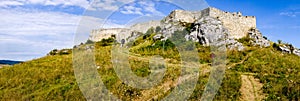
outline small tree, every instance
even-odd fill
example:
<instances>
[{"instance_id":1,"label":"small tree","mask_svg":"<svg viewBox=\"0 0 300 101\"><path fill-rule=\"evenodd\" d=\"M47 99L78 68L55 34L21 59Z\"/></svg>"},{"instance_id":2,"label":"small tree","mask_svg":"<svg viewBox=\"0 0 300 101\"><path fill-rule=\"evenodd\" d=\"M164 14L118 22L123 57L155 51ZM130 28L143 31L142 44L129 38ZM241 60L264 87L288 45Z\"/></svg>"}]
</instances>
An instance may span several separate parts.
<instances>
[{"instance_id":1,"label":"small tree","mask_svg":"<svg viewBox=\"0 0 300 101\"><path fill-rule=\"evenodd\" d=\"M277 40L278 44L282 44L282 40Z\"/></svg>"},{"instance_id":2,"label":"small tree","mask_svg":"<svg viewBox=\"0 0 300 101\"><path fill-rule=\"evenodd\" d=\"M154 33L154 28L152 27L149 29L148 29L146 33L145 34L145 35L149 35Z\"/></svg>"},{"instance_id":3,"label":"small tree","mask_svg":"<svg viewBox=\"0 0 300 101\"><path fill-rule=\"evenodd\" d=\"M280 44L274 43L273 44L273 48L277 50L280 50L279 45Z\"/></svg>"},{"instance_id":4,"label":"small tree","mask_svg":"<svg viewBox=\"0 0 300 101\"><path fill-rule=\"evenodd\" d=\"M293 52L295 49L293 45L291 44L287 44L288 48Z\"/></svg>"},{"instance_id":5,"label":"small tree","mask_svg":"<svg viewBox=\"0 0 300 101\"><path fill-rule=\"evenodd\" d=\"M58 53L58 49L55 49L49 52L51 53L48 54L52 55L56 55Z\"/></svg>"},{"instance_id":6,"label":"small tree","mask_svg":"<svg viewBox=\"0 0 300 101\"><path fill-rule=\"evenodd\" d=\"M157 33L161 31L161 27L159 26L157 26L155 30L156 34Z\"/></svg>"},{"instance_id":7,"label":"small tree","mask_svg":"<svg viewBox=\"0 0 300 101\"><path fill-rule=\"evenodd\" d=\"M94 42L92 40L88 39L85 44L93 44Z\"/></svg>"}]
</instances>

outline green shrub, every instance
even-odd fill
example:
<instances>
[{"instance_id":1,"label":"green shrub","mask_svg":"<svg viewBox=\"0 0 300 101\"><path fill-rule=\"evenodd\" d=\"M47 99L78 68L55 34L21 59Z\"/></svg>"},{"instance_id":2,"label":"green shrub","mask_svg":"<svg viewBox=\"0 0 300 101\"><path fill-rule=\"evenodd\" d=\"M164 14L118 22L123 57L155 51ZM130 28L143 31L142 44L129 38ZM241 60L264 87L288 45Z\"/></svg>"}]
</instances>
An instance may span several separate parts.
<instances>
[{"instance_id":1,"label":"green shrub","mask_svg":"<svg viewBox=\"0 0 300 101\"><path fill-rule=\"evenodd\" d=\"M96 46L110 46L114 44L115 40L114 38L110 38L106 39L102 39L101 41L97 42L96 41Z\"/></svg>"}]
</instances>

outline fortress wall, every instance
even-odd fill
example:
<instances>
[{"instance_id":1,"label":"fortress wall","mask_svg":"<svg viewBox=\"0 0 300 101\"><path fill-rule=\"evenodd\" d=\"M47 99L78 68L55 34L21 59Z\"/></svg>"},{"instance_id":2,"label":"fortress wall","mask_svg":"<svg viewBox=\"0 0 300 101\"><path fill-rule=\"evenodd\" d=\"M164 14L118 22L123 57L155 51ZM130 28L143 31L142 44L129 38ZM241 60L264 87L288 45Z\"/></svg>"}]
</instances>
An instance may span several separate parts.
<instances>
[{"instance_id":1,"label":"fortress wall","mask_svg":"<svg viewBox=\"0 0 300 101\"><path fill-rule=\"evenodd\" d=\"M107 39L111 37L112 35L116 35L122 31L123 30L125 29L117 28L111 28L109 29L104 29L92 30L91 34L90 35L89 39L93 41L101 41L103 39Z\"/></svg>"},{"instance_id":2,"label":"fortress wall","mask_svg":"<svg viewBox=\"0 0 300 101\"><path fill-rule=\"evenodd\" d=\"M246 36L248 31L252 28L256 28L256 18L253 16L243 16L240 12L234 13L225 12L215 8L208 8L209 12L209 16L211 16L219 19L223 22L224 26L228 29L230 33L229 34L235 38L238 39Z\"/></svg>"},{"instance_id":3,"label":"fortress wall","mask_svg":"<svg viewBox=\"0 0 300 101\"><path fill-rule=\"evenodd\" d=\"M160 21L149 21L151 22L139 23L132 26L128 29L124 28L117 28L101 29L93 30L91 31L89 39L93 41L101 41L103 39L107 39L111 37L113 35L115 35L117 41L121 41L122 39L126 39L130 36L132 32L136 31L144 33L146 33L147 30L152 27L155 28L156 28L156 27L161 25Z\"/></svg>"},{"instance_id":4,"label":"fortress wall","mask_svg":"<svg viewBox=\"0 0 300 101\"><path fill-rule=\"evenodd\" d=\"M182 22L191 23L195 22L195 19L196 21L194 14L195 16L196 12L192 12L183 10L175 10L171 12L169 16L167 16L164 22L168 22L168 20L172 20L172 22Z\"/></svg>"},{"instance_id":5,"label":"fortress wall","mask_svg":"<svg viewBox=\"0 0 300 101\"><path fill-rule=\"evenodd\" d=\"M175 22L179 22L194 23L196 20L201 18L205 16L209 16L214 17L220 19L223 23L223 25L230 31L229 35L233 37L234 38L238 39L246 36L250 28L256 28L256 18L253 16L243 16L240 12L236 13L233 13L225 12L215 8L210 7L201 11L192 11L176 10L172 11L170 15L163 19L163 22L168 22L170 21ZM151 22L139 23L134 25L129 28L130 29L121 28L101 29L92 31L90 36L90 40L95 41L101 41L102 39L106 39L112 36L112 35L116 35L117 41L119 41L122 39L126 39L130 36L132 32L136 31L145 33L148 29L152 27L161 26L161 21L149 21Z\"/></svg>"},{"instance_id":6,"label":"fortress wall","mask_svg":"<svg viewBox=\"0 0 300 101\"><path fill-rule=\"evenodd\" d=\"M131 31L136 31L144 33L146 33L148 30L149 29L152 27L155 28L158 26L161 26L161 22L159 21L148 21L150 22L139 23L132 26L130 28Z\"/></svg>"}]
</instances>

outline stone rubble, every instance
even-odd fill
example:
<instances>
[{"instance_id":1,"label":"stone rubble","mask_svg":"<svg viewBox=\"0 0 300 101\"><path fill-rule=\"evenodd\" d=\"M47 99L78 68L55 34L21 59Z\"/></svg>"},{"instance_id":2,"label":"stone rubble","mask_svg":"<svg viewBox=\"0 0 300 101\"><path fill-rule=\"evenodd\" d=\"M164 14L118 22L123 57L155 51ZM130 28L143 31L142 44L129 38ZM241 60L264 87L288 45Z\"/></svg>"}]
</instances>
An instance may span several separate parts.
<instances>
[{"instance_id":1,"label":"stone rubble","mask_svg":"<svg viewBox=\"0 0 300 101\"><path fill-rule=\"evenodd\" d=\"M285 45L283 46L279 46L279 49L284 53L292 54L290 53L292 53L290 49L286 46Z\"/></svg>"},{"instance_id":2,"label":"stone rubble","mask_svg":"<svg viewBox=\"0 0 300 101\"><path fill-rule=\"evenodd\" d=\"M300 56L300 49L294 49L293 54L294 54L298 56Z\"/></svg>"},{"instance_id":3,"label":"stone rubble","mask_svg":"<svg viewBox=\"0 0 300 101\"><path fill-rule=\"evenodd\" d=\"M279 45L279 50L283 52L281 53L294 54L298 56L300 56L300 49L294 48L292 45L293 48L292 49L290 48L286 45L281 45L280 47Z\"/></svg>"},{"instance_id":4,"label":"stone rubble","mask_svg":"<svg viewBox=\"0 0 300 101\"><path fill-rule=\"evenodd\" d=\"M260 46L261 48L264 47L269 47L270 45L270 41L268 40L264 37L263 37L262 33L257 29L255 28L251 29L250 29L248 33L249 37L253 40L251 40L251 44L255 46Z\"/></svg>"}]
</instances>

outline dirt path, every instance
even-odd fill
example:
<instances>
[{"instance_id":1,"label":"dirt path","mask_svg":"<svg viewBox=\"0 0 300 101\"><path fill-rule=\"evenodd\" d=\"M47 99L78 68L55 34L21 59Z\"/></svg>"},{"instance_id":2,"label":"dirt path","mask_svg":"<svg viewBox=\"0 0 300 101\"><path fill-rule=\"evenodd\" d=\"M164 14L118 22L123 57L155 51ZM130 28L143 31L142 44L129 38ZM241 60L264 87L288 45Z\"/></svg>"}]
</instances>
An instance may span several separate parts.
<instances>
[{"instance_id":1,"label":"dirt path","mask_svg":"<svg viewBox=\"0 0 300 101\"><path fill-rule=\"evenodd\" d=\"M240 100L243 101L259 101L263 100L263 99L265 96L262 91L263 84L260 83L258 79L256 79L252 76L245 75L241 75L241 79L242 83L240 90L241 94Z\"/></svg>"}]
</instances>

